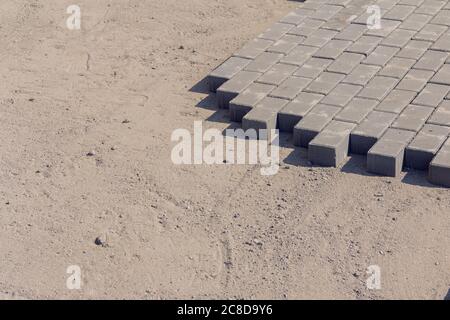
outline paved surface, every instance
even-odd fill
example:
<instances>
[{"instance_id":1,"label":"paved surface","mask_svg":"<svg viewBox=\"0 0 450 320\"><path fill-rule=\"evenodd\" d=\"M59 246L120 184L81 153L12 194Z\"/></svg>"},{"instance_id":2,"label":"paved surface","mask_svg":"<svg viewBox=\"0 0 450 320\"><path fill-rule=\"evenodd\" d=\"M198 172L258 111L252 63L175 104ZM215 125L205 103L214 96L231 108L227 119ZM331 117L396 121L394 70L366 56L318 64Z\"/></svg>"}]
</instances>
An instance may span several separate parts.
<instances>
[{"instance_id":1,"label":"paved surface","mask_svg":"<svg viewBox=\"0 0 450 320\"><path fill-rule=\"evenodd\" d=\"M450 188L450 1L420 0L380 0L371 2L359 0L308 0L256 38L248 43L209 75L210 90L217 93L219 108L229 108L231 121L242 122L245 129L275 128L292 133L294 145L308 148L309 160L318 165L338 167L346 161L348 153L367 155L367 170L380 175L397 176L405 166L420 170L429 170L429 179L433 183ZM381 29L369 28L367 22L372 13L366 9L375 4L381 9Z\"/></svg>"}]
</instances>

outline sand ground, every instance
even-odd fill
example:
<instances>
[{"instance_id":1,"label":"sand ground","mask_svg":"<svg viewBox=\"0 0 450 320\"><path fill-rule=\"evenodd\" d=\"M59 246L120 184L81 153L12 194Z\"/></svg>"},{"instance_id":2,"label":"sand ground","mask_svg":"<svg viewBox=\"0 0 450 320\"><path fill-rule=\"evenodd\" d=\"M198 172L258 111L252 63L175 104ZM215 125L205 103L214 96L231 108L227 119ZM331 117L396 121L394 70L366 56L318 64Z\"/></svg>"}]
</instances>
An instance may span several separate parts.
<instances>
[{"instance_id":1,"label":"sand ground","mask_svg":"<svg viewBox=\"0 0 450 320\"><path fill-rule=\"evenodd\" d=\"M278 175L262 178L258 166L234 165L206 166L176 166L170 161L172 131L177 128L191 129L195 120L207 120L205 127L224 129L230 125L224 112L217 112L199 82L218 64L298 4L285 0L115 0L2 0L0 14L0 137L0 298L133 298L144 299L187 298L263 298L286 299L324 298L363 299L444 299L450 289L450 191L429 185L421 172L406 172L400 180L366 175L363 157L354 157L340 170L309 167L305 151L290 147L289 137L283 137L282 166ZM66 29L67 6L75 3L82 9L82 31ZM366 267L379 265L382 273L382 290L366 289ZM82 290L67 290L67 267L71 265L81 266ZM104 240L104 247L94 244L97 236Z\"/></svg>"}]
</instances>

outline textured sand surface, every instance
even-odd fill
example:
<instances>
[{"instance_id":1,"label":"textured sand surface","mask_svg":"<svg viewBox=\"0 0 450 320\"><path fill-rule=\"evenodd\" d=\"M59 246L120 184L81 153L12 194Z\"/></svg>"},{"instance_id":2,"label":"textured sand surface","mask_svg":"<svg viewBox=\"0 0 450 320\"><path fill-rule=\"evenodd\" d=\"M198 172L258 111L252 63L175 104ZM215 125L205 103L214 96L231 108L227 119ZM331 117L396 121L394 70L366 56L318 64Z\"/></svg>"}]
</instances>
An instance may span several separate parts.
<instances>
[{"instance_id":1,"label":"textured sand surface","mask_svg":"<svg viewBox=\"0 0 450 320\"><path fill-rule=\"evenodd\" d=\"M364 158L354 157L342 170L309 167L304 149L283 148L281 156L285 163L274 177L261 177L258 166L174 166L170 160L172 131L177 128L192 128L194 121L209 119L203 126L224 129L230 125L225 112L217 112L207 95L189 90L216 66L247 42L295 7L297 3L284 0L157 0L76 1L82 11L82 31L71 31L66 28L66 8L75 1L3 0L0 12L0 136L0 298L131 298L146 299L169 298L335 298L358 299L401 298L444 299L450 287L450 190L429 185L420 172L408 172L398 179L376 177L366 174ZM379 264L382 271L382 291L366 290L366 267ZM82 271L82 290L66 289L66 268L78 264ZM101 236L106 246L96 246L95 239ZM284 137L287 146L291 137Z\"/></svg>"}]
</instances>

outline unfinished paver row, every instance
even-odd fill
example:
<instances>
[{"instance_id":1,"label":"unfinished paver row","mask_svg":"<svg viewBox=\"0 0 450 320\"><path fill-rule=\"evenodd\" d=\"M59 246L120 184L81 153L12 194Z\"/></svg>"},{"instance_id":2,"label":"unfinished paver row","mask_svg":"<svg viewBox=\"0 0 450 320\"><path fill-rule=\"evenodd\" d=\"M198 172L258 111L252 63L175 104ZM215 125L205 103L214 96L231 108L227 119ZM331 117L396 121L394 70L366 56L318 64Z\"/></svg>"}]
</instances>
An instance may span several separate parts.
<instances>
[{"instance_id":1,"label":"unfinished paver row","mask_svg":"<svg viewBox=\"0 0 450 320\"><path fill-rule=\"evenodd\" d=\"M367 12L368 2L361 0L316 0L306 2L246 45L213 71L209 77L210 91L217 91L218 107L229 108L231 121L242 122L243 129L279 129L293 134L294 145L308 147L310 161L325 166L340 166L349 153L367 155L367 170L378 174L396 176L406 166L422 170L430 169L430 179L445 185L449 175L443 175L444 183L431 174L433 158L437 172L447 172L449 165L443 166L442 162L448 161L443 145L450 133L450 7L449 1L429 0L378 0L373 3L381 8L381 29L368 28L367 22L373 13Z\"/></svg>"}]
</instances>

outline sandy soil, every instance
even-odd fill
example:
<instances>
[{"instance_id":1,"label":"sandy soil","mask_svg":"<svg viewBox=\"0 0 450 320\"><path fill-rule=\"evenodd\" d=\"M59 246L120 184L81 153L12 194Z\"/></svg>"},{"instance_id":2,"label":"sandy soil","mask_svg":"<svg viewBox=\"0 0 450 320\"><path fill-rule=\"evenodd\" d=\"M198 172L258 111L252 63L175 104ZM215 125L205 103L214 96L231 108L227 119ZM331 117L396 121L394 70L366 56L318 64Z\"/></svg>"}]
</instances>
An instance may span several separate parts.
<instances>
[{"instance_id":1,"label":"sandy soil","mask_svg":"<svg viewBox=\"0 0 450 320\"><path fill-rule=\"evenodd\" d=\"M223 129L230 126L225 113L217 112L199 83L217 64L297 5L287 0L116 0L2 0L0 14L0 122L0 298L137 298L141 299L174 298L273 298L277 299L332 298L356 299L403 298L444 299L450 287L450 211L450 191L427 184L423 173L409 172L399 179L368 176L364 168L364 158L355 157L341 170L309 167L304 151L290 147L289 137L283 137L282 168L274 177L261 177L258 166L174 166L170 160L172 131L177 128L192 128L194 120L207 120L204 126ZM76 2L82 9L82 31L72 31L65 27L67 6ZM366 267L379 264L382 272L382 290L372 291L366 288ZM68 290L66 268L76 264L82 269L82 290ZM104 246L94 244L97 236L104 240Z\"/></svg>"}]
</instances>

